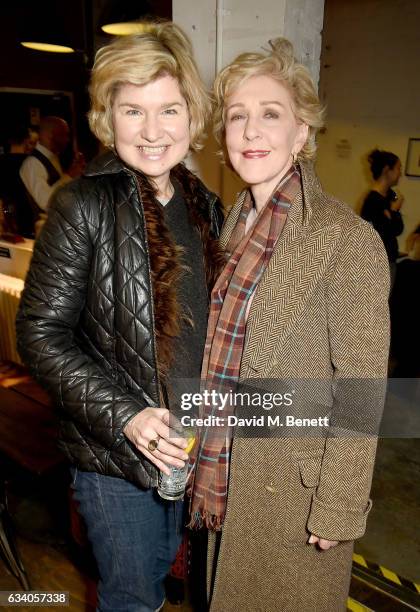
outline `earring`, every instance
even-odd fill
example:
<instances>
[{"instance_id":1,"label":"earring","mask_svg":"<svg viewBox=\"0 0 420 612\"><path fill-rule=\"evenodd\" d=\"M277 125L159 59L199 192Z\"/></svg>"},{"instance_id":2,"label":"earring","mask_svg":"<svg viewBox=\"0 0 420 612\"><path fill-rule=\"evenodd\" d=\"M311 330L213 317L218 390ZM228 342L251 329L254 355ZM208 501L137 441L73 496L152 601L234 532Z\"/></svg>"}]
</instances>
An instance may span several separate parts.
<instances>
[{"instance_id":1,"label":"earring","mask_svg":"<svg viewBox=\"0 0 420 612\"><path fill-rule=\"evenodd\" d=\"M295 164L297 160L297 155L294 151L292 154L292 158L293 164Z\"/></svg>"}]
</instances>

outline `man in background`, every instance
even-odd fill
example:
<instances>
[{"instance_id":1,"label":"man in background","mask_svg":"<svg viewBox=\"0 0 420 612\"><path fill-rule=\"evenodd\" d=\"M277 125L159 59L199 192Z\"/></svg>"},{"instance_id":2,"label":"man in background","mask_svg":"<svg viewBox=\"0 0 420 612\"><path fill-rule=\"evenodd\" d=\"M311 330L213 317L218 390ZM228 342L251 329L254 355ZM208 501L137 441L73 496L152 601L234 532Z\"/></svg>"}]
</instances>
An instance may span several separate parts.
<instances>
[{"instance_id":1,"label":"man in background","mask_svg":"<svg viewBox=\"0 0 420 612\"><path fill-rule=\"evenodd\" d=\"M6 151L0 157L0 202L7 225L3 230L10 233L16 233L28 238L32 238L34 228L32 211L28 201L24 186L19 176L19 172L23 162L35 147L38 139L38 133L23 125L10 125L10 130L7 139Z\"/></svg>"},{"instance_id":2,"label":"man in background","mask_svg":"<svg viewBox=\"0 0 420 612\"><path fill-rule=\"evenodd\" d=\"M20 170L20 176L25 186L31 205L35 224L43 213L46 213L51 195L60 187L72 179L80 175L83 170L84 164L83 155L77 154L67 171L63 171L59 157L66 149L70 141L70 132L68 124L64 119L54 116L47 116L41 119L38 143L32 152L23 163Z\"/></svg>"}]
</instances>

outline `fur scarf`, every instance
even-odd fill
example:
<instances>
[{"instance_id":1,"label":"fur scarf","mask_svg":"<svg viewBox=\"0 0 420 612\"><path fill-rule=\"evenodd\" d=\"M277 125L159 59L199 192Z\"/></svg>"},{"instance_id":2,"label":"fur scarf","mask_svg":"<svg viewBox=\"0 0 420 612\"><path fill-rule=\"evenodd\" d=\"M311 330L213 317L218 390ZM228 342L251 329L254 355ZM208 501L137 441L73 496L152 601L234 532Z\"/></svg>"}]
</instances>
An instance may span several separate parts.
<instances>
[{"instance_id":1,"label":"fur scarf","mask_svg":"<svg viewBox=\"0 0 420 612\"><path fill-rule=\"evenodd\" d=\"M154 319L157 349L157 362L159 378L164 383L173 361L172 341L179 335L181 322L184 315L181 311L177 298L178 282L183 271L183 266L181 262L182 249L175 244L165 223L163 207L157 205L154 187L145 176L137 171L136 174L144 210L150 259L154 308ZM209 295L217 277L224 263L224 256L217 240L212 232L208 198L206 196L204 185L182 163L171 170L171 178L177 180L181 186L189 214L191 223L199 231L203 246L206 280Z\"/></svg>"}]
</instances>

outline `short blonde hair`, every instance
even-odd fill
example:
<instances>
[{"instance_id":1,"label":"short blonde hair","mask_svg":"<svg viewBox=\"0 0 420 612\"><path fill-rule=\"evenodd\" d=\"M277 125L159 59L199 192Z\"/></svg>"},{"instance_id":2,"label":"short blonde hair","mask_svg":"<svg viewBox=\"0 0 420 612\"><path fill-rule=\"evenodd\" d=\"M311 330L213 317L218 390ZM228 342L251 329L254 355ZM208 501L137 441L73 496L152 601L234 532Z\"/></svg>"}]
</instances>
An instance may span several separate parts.
<instances>
[{"instance_id":1,"label":"short blonde hair","mask_svg":"<svg viewBox=\"0 0 420 612\"><path fill-rule=\"evenodd\" d=\"M209 96L199 74L197 66L194 60L191 42L186 35L178 26L171 22L149 23L143 24L143 31L138 34L120 37L97 52L91 78L89 89L91 100L91 109L88 114L90 128L97 138L107 147L112 147L114 143L114 134L112 118L112 106L119 87L124 84L145 85L163 75L168 75L177 79L180 90L187 103L190 121L190 148L196 150L201 149L205 127L210 115L210 105Z\"/></svg>"},{"instance_id":2,"label":"short blonde hair","mask_svg":"<svg viewBox=\"0 0 420 612\"><path fill-rule=\"evenodd\" d=\"M316 150L316 133L323 125L324 110L320 103L315 87L308 69L296 60L293 54L293 46L287 39L279 38L269 42L271 48L263 53L244 53L240 55L230 64L223 69L216 78L214 85L215 104L214 119L214 135L224 150L225 122L225 103L230 94L245 80L254 76L269 76L285 85L291 94L293 111L297 121L307 124L309 128L307 140L297 158L306 159L314 159ZM222 155L225 156L225 151L221 151Z\"/></svg>"}]
</instances>

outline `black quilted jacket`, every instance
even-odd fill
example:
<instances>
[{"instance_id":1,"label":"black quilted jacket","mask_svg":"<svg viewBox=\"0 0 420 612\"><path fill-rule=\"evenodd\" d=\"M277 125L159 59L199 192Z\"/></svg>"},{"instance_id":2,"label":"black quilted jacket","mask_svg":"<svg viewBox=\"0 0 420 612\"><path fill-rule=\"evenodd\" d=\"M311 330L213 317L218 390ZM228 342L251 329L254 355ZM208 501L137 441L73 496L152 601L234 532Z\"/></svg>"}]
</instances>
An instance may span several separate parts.
<instances>
[{"instance_id":1,"label":"black quilted jacket","mask_svg":"<svg viewBox=\"0 0 420 612\"><path fill-rule=\"evenodd\" d=\"M123 430L126 423L145 406L160 405L156 363L153 308L148 247L145 236L144 214L135 176L111 152L92 161L83 177L69 184L58 192L49 210L48 219L36 244L16 323L19 353L37 380L48 390L58 410L60 419L60 445L71 462L81 469L124 478L144 487L156 486L158 470L124 437ZM219 200L200 183L203 196L207 201L214 235L218 236L222 219Z\"/></svg>"}]
</instances>

